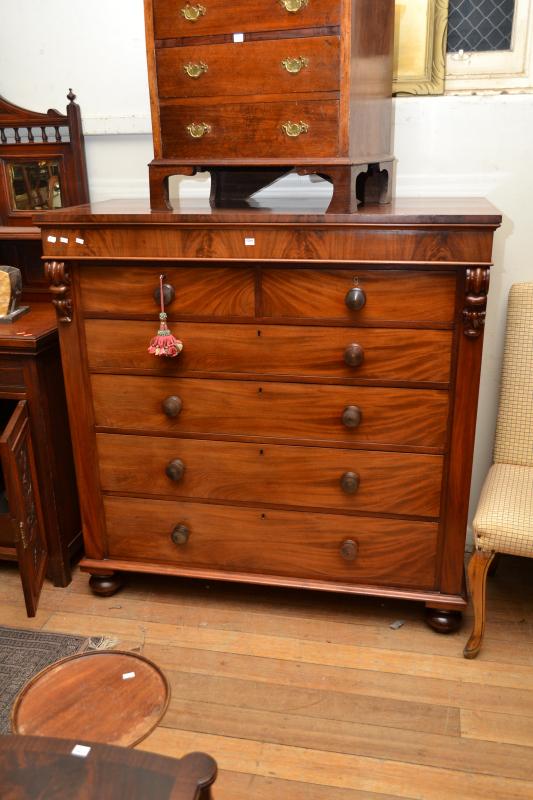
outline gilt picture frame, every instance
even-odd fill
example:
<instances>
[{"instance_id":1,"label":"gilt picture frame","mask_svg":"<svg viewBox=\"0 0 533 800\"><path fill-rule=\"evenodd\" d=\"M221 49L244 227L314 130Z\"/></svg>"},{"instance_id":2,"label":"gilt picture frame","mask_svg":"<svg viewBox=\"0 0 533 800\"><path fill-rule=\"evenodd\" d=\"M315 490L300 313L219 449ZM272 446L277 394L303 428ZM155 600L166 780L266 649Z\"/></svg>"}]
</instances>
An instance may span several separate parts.
<instances>
[{"instance_id":1,"label":"gilt picture frame","mask_svg":"<svg viewBox=\"0 0 533 800\"><path fill-rule=\"evenodd\" d=\"M449 0L396 0L394 74L393 93L399 95L443 95L445 82L447 28Z\"/></svg>"}]
</instances>

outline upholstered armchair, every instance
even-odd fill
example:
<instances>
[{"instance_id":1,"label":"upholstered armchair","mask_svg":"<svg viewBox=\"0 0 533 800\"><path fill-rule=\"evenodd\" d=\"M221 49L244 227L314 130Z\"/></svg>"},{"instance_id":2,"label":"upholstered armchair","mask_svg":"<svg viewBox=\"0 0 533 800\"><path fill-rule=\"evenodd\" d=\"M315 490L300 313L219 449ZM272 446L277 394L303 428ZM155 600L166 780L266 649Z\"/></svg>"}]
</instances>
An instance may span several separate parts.
<instances>
[{"instance_id":1,"label":"upholstered armchair","mask_svg":"<svg viewBox=\"0 0 533 800\"><path fill-rule=\"evenodd\" d=\"M493 463L485 482L473 524L476 549L468 567L468 574L474 614L473 630L464 651L465 658L474 658L480 650L485 626L485 592L487 572L496 553L503 553L533 557L533 283L514 284L509 295L507 326L501 389Z\"/></svg>"}]
</instances>

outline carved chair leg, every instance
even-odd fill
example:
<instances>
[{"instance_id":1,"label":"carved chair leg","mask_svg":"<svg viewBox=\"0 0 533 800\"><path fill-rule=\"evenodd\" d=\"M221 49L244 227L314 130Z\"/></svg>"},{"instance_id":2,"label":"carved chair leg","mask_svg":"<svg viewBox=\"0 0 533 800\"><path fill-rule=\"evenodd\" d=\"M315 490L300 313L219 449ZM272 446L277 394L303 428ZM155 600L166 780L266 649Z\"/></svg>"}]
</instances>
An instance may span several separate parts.
<instances>
[{"instance_id":1,"label":"carved chair leg","mask_svg":"<svg viewBox=\"0 0 533 800\"><path fill-rule=\"evenodd\" d=\"M476 657L480 650L484 634L486 605L485 599L486 589L486 580L488 571L495 554L476 550L469 563L468 570L468 578L474 615L474 619L473 628L469 639L464 649L464 657L471 659Z\"/></svg>"}]
</instances>

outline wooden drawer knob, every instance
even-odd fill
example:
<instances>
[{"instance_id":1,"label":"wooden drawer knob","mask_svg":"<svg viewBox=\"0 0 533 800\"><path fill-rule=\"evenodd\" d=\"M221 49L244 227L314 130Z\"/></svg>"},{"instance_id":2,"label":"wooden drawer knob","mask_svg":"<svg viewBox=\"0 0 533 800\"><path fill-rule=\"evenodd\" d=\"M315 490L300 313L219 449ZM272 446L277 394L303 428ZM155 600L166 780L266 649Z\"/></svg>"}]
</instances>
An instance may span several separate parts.
<instances>
[{"instance_id":1,"label":"wooden drawer knob","mask_svg":"<svg viewBox=\"0 0 533 800\"><path fill-rule=\"evenodd\" d=\"M175 459L166 466L165 473L172 481L176 482L180 482L183 477L185 470L185 465L181 459Z\"/></svg>"},{"instance_id":2,"label":"wooden drawer knob","mask_svg":"<svg viewBox=\"0 0 533 800\"><path fill-rule=\"evenodd\" d=\"M359 488L360 482L360 478L358 474L350 471L343 474L340 482L342 490L347 494L351 495L356 493Z\"/></svg>"},{"instance_id":3,"label":"wooden drawer knob","mask_svg":"<svg viewBox=\"0 0 533 800\"><path fill-rule=\"evenodd\" d=\"M175 298L175 290L173 286L169 284L163 284L163 295L164 305L167 306L172 303ZM158 285L153 292L153 297L155 302L159 307L161 300L160 292L160 288Z\"/></svg>"},{"instance_id":4,"label":"wooden drawer knob","mask_svg":"<svg viewBox=\"0 0 533 800\"><path fill-rule=\"evenodd\" d=\"M171 539L174 544L179 545L184 545L188 542L190 534L189 528L184 524L178 524L174 529L171 534Z\"/></svg>"},{"instance_id":5,"label":"wooden drawer knob","mask_svg":"<svg viewBox=\"0 0 533 800\"><path fill-rule=\"evenodd\" d=\"M345 303L348 308L356 311L362 309L366 302L366 295L363 289L358 286L356 286L349 290L345 297Z\"/></svg>"},{"instance_id":6,"label":"wooden drawer knob","mask_svg":"<svg viewBox=\"0 0 533 800\"><path fill-rule=\"evenodd\" d=\"M183 404L181 398L177 396L168 396L162 403L162 407L164 412L166 416L170 418L174 418L178 416L182 409Z\"/></svg>"},{"instance_id":7,"label":"wooden drawer knob","mask_svg":"<svg viewBox=\"0 0 533 800\"><path fill-rule=\"evenodd\" d=\"M360 408L354 405L350 405L345 408L342 415L342 422L346 428L356 428L360 425L362 418L362 413Z\"/></svg>"},{"instance_id":8,"label":"wooden drawer knob","mask_svg":"<svg viewBox=\"0 0 533 800\"><path fill-rule=\"evenodd\" d=\"M344 360L347 366L355 368L360 366L363 362L364 358L364 350L359 344L353 343L346 348L344 355Z\"/></svg>"},{"instance_id":9,"label":"wooden drawer knob","mask_svg":"<svg viewBox=\"0 0 533 800\"><path fill-rule=\"evenodd\" d=\"M347 561L353 561L357 558L358 547L357 543L353 540L345 540L342 544L340 548L340 553L342 558Z\"/></svg>"}]
</instances>

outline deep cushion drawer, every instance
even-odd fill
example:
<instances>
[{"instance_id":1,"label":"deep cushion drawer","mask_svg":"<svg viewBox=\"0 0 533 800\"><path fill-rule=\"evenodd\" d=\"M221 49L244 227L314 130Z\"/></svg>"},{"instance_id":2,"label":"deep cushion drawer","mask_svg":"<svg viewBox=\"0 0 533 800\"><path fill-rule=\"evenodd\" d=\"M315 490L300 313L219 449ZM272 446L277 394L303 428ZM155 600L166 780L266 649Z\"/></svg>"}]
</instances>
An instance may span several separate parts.
<instances>
[{"instance_id":1,"label":"deep cushion drawer","mask_svg":"<svg viewBox=\"0 0 533 800\"><path fill-rule=\"evenodd\" d=\"M172 326L174 332L184 343L184 349L177 360L156 358L147 352L147 344L154 333L153 322L90 319L86 321L85 326L89 367L94 370L115 370L146 371L166 375L188 375L196 373L233 373L304 377L319 379L448 382L450 375L452 332L445 330L431 330L383 329L266 325L175 322Z\"/></svg>"},{"instance_id":2,"label":"deep cushion drawer","mask_svg":"<svg viewBox=\"0 0 533 800\"><path fill-rule=\"evenodd\" d=\"M261 573L330 581L429 588L434 585L438 526L434 523L371 518L263 509L244 509L235 507L128 498L104 497L107 526L108 557L156 562L190 569ZM179 538L185 543L175 544L170 535L180 524Z\"/></svg>"},{"instance_id":3,"label":"deep cushion drawer","mask_svg":"<svg viewBox=\"0 0 533 800\"><path fill-rule=\"evenodd\" d=\"M168 315L187 315L199 317L236 316L251 317L255 312L255 297L254 274L253 269L237 269L218 267L187 267L173 268L164 266L165 282L173 287L176 296L167 306ZM125 314L152 314L156 324L159 306L154 297L154 291L158 292L160 270L155 268L133 267L103 267L85 267L80 272L80 285L82 293L82 304L85 312L120 315Z\"/></svg>"},{"instance_id":4,"label":"deep cushion drawer","mask_svg":"<svg viewBox=\"0 0 533 800\"><path fill-rule=\"evenodd\" d=\"M160 97L199 97L223 95L253 95L317 91L338 91L340 84L339 36L310 37L272 41L256 41L240 44L231 43L165 48L156 50L158 88Z\"/></svg>"},{"instance_id":5,"label":"deep cushion drawer","mask_svg":"<svg viewBox=\"0 0 533 800\"><path fill-rule=\"evenodd\" d=\"M314 157L326 154L338 155L339 115L339 103L335 100L298 100L290 98L280 102L245 103L222 102L178 104L161 104L160 111L163 151L165 158L232 158L237 154L241 158L279 157L281 152L284 158L301 157Z\"/></svg>"},{"instance_id":6,"label":"deep cushion drawer","mask_svg":"<svg viewBox=\"0 0 533 800\"><path fill-rule=\"evenodd\" d=\"M113 434L97 434L97 440L102 490L108 491L214 500L261 503L292 506L432 517L439 517L443 460L441 456L272 445L265 445Z\"/></svg>"},{"instance_id":7,"label":"deep cushion drawer","mask_svg":"<svg viewBox=\"0 0 533 800\"><path fill-rule=\"evenodd\" d=\"M91 377L96 425L108 428L183 434L214 434L333 441L348 443L378 443L443 448L447 425L448 395L446 391L415 389L388 389L356 386L352 387L248 381L188 379L96 374ZM177 416L167 416L162 404L168 397L180 397L182 407Z\"/></svg>"},{"instance_id":8,"label":"deep cushion drawer","mask_svg":"<svg viewBox=\"0 0 533 800\"><path fill-rule=\"evenodd\" d=\"M262 285L262 309L264 317L281 318L309 318L350 320L353 324L383 322L450 323L454 320L455 298L455 275L450 273L398 270L353 270L301 269L288 270L267 268L263 270ZM365 303L358 308L349 307L352 297L355 304Z\"/></svg>"},{"instance_id":9,"label":"deep cushion drawer","mask_svg":"<svg viewBox=\"0 0 533 800\"><path fill-rule=\"evenodd\" d=\"M333 26L340 25L340 0L311 0L307 3L296 0L236 0L230 3L225 0L202 0L201 4L192 0L153 0L155 38L160 39L218 34L232 34L236 32L273 31L321 26Z\"/></svg>"}]
</instances>

